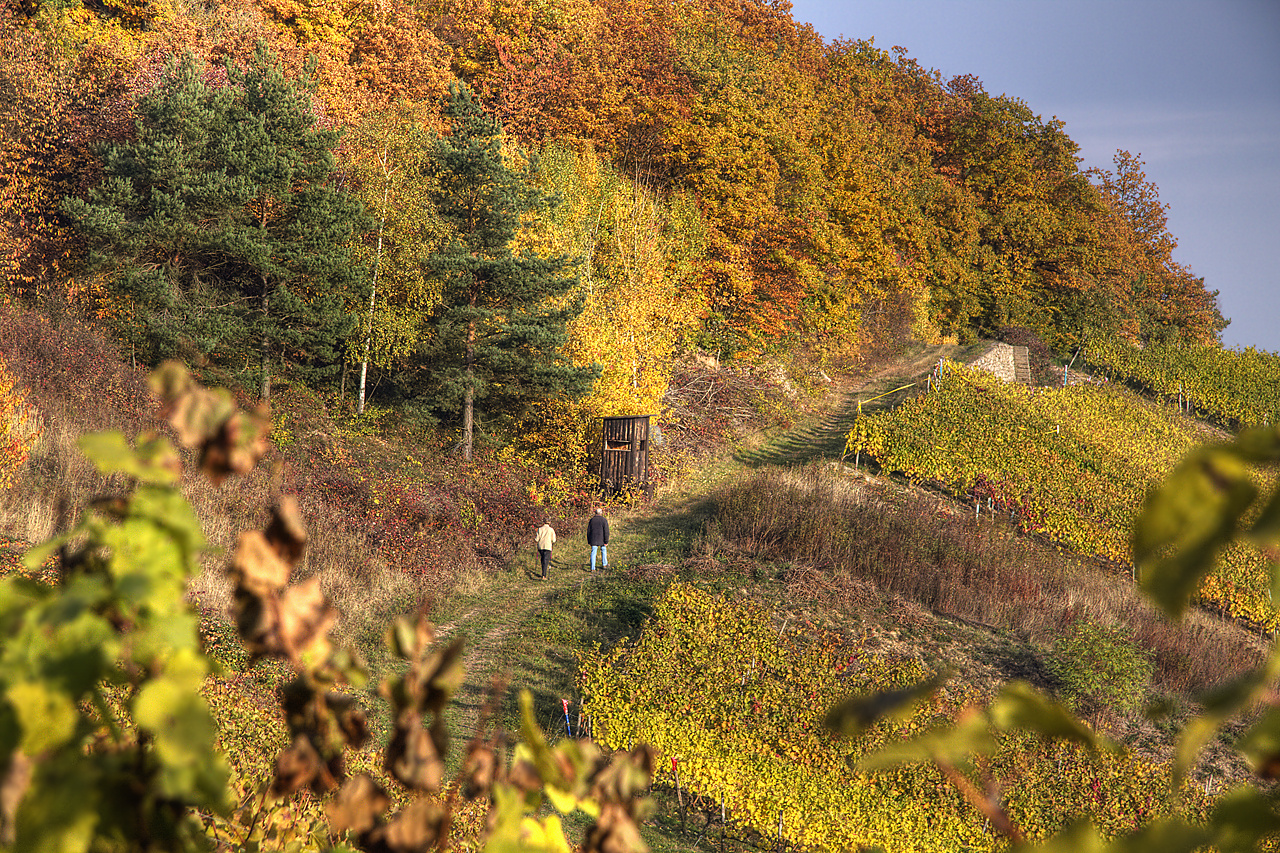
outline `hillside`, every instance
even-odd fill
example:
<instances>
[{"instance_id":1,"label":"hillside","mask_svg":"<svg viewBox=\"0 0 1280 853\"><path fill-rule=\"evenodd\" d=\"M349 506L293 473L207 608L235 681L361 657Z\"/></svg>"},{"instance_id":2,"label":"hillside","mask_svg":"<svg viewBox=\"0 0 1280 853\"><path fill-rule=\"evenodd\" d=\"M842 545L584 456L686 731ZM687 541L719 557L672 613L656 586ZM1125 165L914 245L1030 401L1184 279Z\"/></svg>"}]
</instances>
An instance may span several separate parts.
<instances>
[{"instance_id":1,"label":"hillside","mask_svg":"<svg viewBox=\"0 0 1280 853\"><path fill-rule=\"evenodd\" d=\"M0 276L7 297L30 305L70 303L107 319L140 359L204 359L240 387L270 391L270 376L353 392L357 371L376 403L451 418L462 391L438 365L454 285L444 271L459 238L440 146L461 131L449 92L466 93L509 175L555 206L526 210L515 245L543 259L573 286L556 350L578 370L599 364L601 378L581 405L591 418L617 408L655 409L676 353L691 344L718 358L804 355L818 364L847 366L904 338L968 341L1028 327L1062 355L1089 336L1212 344L1223 323L1207 284L1173 261L1164 207L1136 157L1118 151L1113 172L1082 172L1067 130L1013 96L993 96L971 75L945 80L922 58L855 40L826 43L775 1L586 0L348 4L343 12L256 0L127 3L128 10L76 1L5 3L0 11L0 80L12 104L0 129ZM234 138L220 130L251 119L264 133ZM249 89L272 92L270 104L241 97ZM501 258L504 247L486 246L476 257ZM513 414L494 402L493 421Z\"/></svg>"},{"instance_id":2,"label":"hillside","mask_svg":"<svg viewBox=\"0 0 1280 853\"><path fill-rule=\"evenodd\" d=\"M804 390L773 385L753 371L691 364L674 387L662 486L655 504L611 507L610 571L588 575L582 534L588 503L564 503L554 519L560 538L548 583L533 580L532 532L541 512L529 498L548 485L535 469L515 467L498 455L466 465L391 422L355 419L302 388L281 390L271 424L278 467L214 489L193 480L188 492L213 543L230 547L235 530L261 523L272 492L281 487L298 495L312 539L303 574L317 574L343 614L337 633L360 647L376 674L396 670L381 639L387 620L425 607L444 638L464 637L466 676L449 717L454 731L464 735L489 716L509 730L517 727L514 687L533 689L537 719L553 741L564 731L563 699L571 703L570 728L581 731L585 700L588 725L602 696L583 695L584 669L601 652L638 653L655 612L669 612L671 591L686 588L724 601L718 608L757 608L755 621L782 649L833 648L894 672L950 671L949 702L990 695L1014 678L1069 700L1097 726L1133 750L1135 765L1120 776L1156 780L1171 752L1173 724L1195 711L1194 695L1263 658L1261 638L1204 612L1176 625L1155 614L1125 576L991 517L979 518L943 492L850 468L841 455L858 403L887 413L899 397L881 395L925 379L940 357L965 355L958 347L920 347L866 372L839 375ZM94 476L70 444L75 433L113 427L134 433L151 423L137 372L114 357L110 346L83 324L10 311L3 357L38 410L43 434L3 506L9 554L64 527L89 495L123 486ZM193 594L205 615L205 640L231 669L214 706L235 719L241 790L252 791L284 734L270 710L279 671L254 667L229 643L222 558L214 554ZM686 777L682 797L698 796L702 814L695 822L674 798L673 780L660 774L659 811L643 832L657 849L712 849L724 832L735 847L765 844L743 801L722 829L695 777ZM1082 623L1119 631L1096 654L1148 660L1152 666L1090 688L1055 642ZM1205 796L1249 775L1235 753L1216 743L1193 777ZM1135 819L1123 800L1101 799L1094 815L1118 831ZM789 725L759 710L758 729L781 744L796 736ZM1040 812L1037 769L1022 790L1045 831L1062 817ZM1148 699L1172 706L1173 718L1152 722L1140 714ZM372 695L366 700L375 733L387 732L386 711ZM318 821L315 803L304 798L290 806ZM1026 751L1029 766L1065 759ZM856 561L839 556L836 543L851 543ZM510 685L488 711L493 685ZM1090 764L1076 756L1065 760L1083 772ZM1152 796L1142 787L1117 796Z\"/></svg>"},{"instance_id":3,"label":"hillside","mask_svg":"<svg viewBox=\"0 0 1280 853\"><path fill-rule=\"evenodd\" d=\"M344 850L419 853L445 845L565 852L558 813L586 853L719 848L1006 850L1008 838L1046 839L1084 815L1104 838L1180 833L1189 850L1272 833L1280 812L1256 778L1278 768L1273 589L1276 442L1266 430L1210 451L1192 448L1231 429L1280 422L1280 356L1222 350L1216 291L1171 256L1177 241L1139 156L1116 151L1113 170L1082 170L1066 126L969 75L946 79L922 58L854 38L826 43L781 0L0 0L0 721L0 844L90 853L110 849ZM608 572L585 573L584 524L603 496L594 471L605 416L654 415L650 503L636 490L606 498L613 535ZM962 367L993 341L1028 349L1031 385L1008 386ZM548 519L560 535L549 581L533 579L533 531ZM1159 610L1137 591L1129 536L1143 529L1145 581L1172 590ZM1181 487L1141 529L1147 490L1175 472ZM647 818L638 795L652 777L658 810Z\"/></svg>"}]
</instances>

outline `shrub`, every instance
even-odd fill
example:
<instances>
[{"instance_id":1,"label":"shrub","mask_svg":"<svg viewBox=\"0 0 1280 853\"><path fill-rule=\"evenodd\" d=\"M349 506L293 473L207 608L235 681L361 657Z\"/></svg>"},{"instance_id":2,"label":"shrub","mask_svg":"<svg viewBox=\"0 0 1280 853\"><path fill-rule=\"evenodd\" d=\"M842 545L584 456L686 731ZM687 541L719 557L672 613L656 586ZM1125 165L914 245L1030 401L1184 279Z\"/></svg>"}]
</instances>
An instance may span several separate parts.
<instances>
[{"instance_id":1,"label":"shrub","mask_svg":"<svg viewBox=\"0 0 1280 853\"><path fill-rule=\"evenodd\" d=\"M0 490L12 486L16 472L27 458L38 432L33 411L17 384L15 379L0 358Z\"/></svg>"},{"instance_id":2,"label":"shrub","mask_svg":"<svg viewBox=\"0 0 1280 853\"><path fill-rule=\"evenodd\" d=\"M39 407L47 427L51 417L65 418L76 432L103 429L121 429L131 433L142 430L146 418L140 415L151 412L144 375L123 362L114 343L91 322L82 317L67 315L56 321L13 305L0 305L0 359Z\"/></svg>"},{"instance_id":3,"label":"shrub","mask_svg":"<svg viewBox=\"0 0 1280 853\"><path fill-rule=\"evenodd\" d=\"M1105 713L1131 714L1139 710L1154 670L1154 665L1148 653L1128 638L1120 628L1080 619L1076 621L1055 641L1045 661L1045 667L1058 684L1063 700L1081 713L1097 717Z\"/></svg>"}]
</instances>

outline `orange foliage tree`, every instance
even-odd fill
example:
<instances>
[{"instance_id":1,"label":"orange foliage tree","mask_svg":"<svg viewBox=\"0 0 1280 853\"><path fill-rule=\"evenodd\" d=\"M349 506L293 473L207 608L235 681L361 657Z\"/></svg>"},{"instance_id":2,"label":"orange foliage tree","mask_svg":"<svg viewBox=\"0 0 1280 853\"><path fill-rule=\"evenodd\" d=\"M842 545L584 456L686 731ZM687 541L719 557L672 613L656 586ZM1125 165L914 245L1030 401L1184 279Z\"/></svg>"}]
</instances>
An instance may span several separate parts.
<instances>
[{"instance_id":1,"label":"orange foliage tree","mask_svg":"<svg viewBox=\"0 0 1280 853\"><path fill-rule=\"evenodd\" d=\"M814 132L822 125L813 69L822 67L822 42L811 30L798 28L783 9L772 4L705 3L686 6L679 21L681 58L697 88L687 115L667 123L665 172L698 199L709 240L703 278L716 330L706 340L715 348L758 350L789 337L797 330L805 297L823 278L813 259L826 218L821 202L827 184L813 146Z\"/></svg>"},{"instance_id":2,"label":"orange foliage tree","mask_svg":"<svg viewBox=\"0 0 1280 853\"><path fill-rule=\"evenodd\" d=\"M29 300L43 297L64 284L75 268L72 258L73 236L60 217L61 198L85 184L94 172L93 145L122 131L122 118L128 114L122 103L139 39L114 39L118 25L96 27L93 16L46 13L34 18L14 13L13 9L0 5L0 102L6 106L0 112L0 277L9 292Z\"/></svg>"},{"instance_id":3,"label":"orange foliage tree","mask_svg":"<svg viewBox=\"0 0 1280 853\"><path fill-rule=\"evenodd\" d=\"M26 460L39 432L35 411L17 385L15 379L4 363L0 360L0 490L12 487L17 470Z\"/></svg>"},{"instance_id":4,"label":"orange foliage tree","mask_svg":"<svg viewBox=\"0 0 1280 853\"><path fill-rule=\"evenodd\" d=\"M1101 330L1140 339L1212 341L1223 326L1212 290L1171 258L1173 242L1154 186L1145 181L1139 160L1121 151L1114 172L1081 173L1075 145L1059 122L1043 120L1016 98L989 96L973 76L946 81L898 49L886 52L863 40L824 42L810 27L796 23L785 0L340 0L222 0L196 13L173 0L115 0L89 3L24 0L0 13L0 91L12 107L0 120L0 270L9 289L30 293L73 282L70 245L56 213L57 199L93 184L92 147L131 133L131 97L154 82L166 53L189 51L206 61L245 60L263 39L293 74L313 59L320 126L348 131L338 162L340 178L364 194L371 208L410 188L422 148L372 140L415 123L427 131L440 129L439 98L451 81L464 80L519 144L586 152L664 205L681 198L697 210L697 237L674 235L665 250L699 258L681 287L697 286L707 309L697 343L724 353L804 349L821 360L856 360L866 349L901 338L970 337L1014 324L1033 328L1060 351ZM391 338L403 341L426 292L417 285L387 279L377 327L393 334L370 349L390 367ZM417 267L392 255L422 249L408 222L409 203L384 223L382 248L396 271ZM379 244L373 239L355 250L372 269Z\"/></svg>"},{"instance_id":5,"label":"orange foliage tree","mask_svg":"<svg viewBox=\"0 0 1280 853\"><path fill-rule=\"evenodd\" d=\"M1226 323L1216 305L1216 292L1207 290L1203 279L1195 277L1189 269L1171 258L1178 242L1167 229L1166 204L1160 203L1158 188L1146 180L1141 157L1120 149L1114 156L1115 171L1091 170L1091 174L1097 181L1108 212L1103 224L1107 231L1110 263L1104 272L1116 295L1117 303L1123 305L1129 322L1120 330L1141 341L1171 340L1202 344L1215 342Z\"/></svg>"}]
</instances>

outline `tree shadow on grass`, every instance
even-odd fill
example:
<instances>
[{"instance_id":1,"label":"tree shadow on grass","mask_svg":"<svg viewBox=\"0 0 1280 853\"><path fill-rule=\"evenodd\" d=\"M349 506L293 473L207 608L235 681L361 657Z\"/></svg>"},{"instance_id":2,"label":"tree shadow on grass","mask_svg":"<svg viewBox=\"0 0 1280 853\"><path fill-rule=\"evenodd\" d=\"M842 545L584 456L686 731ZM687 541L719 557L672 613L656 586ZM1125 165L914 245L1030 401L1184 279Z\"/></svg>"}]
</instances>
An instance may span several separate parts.
<instances>
[{"instance_id":1,"label":"tree shadow on grass","mask_svg":"<svg viewBox=\"0 0 1280 853\"><path fill-rule=\"evenodd\" d=\"M703 534L708 520L714 517L716 504L713 494L693 494L683 493L667 495L644 510L619 520L614 526L614 538L610 545L610 575L638 566L657 563L680 564L687 558L695 544Z\"/></svg>"},{"instance_id":2,"label":"tree shadow on grass","mask_svg":"<svg viewBox=\"0 0 1280 853\"><path fill-rule=\"evenodd\" d=\"M608 573L587 579L575 587L561 589L549 599L548 604L568 616L575 630L574 640L579 648L584 650L596 645L608 648L622 640L635 638L653 611L653 601L661 592L661 587L653 584L633 581L622 572L611 569Z\"/></svg>"}]
</instances>

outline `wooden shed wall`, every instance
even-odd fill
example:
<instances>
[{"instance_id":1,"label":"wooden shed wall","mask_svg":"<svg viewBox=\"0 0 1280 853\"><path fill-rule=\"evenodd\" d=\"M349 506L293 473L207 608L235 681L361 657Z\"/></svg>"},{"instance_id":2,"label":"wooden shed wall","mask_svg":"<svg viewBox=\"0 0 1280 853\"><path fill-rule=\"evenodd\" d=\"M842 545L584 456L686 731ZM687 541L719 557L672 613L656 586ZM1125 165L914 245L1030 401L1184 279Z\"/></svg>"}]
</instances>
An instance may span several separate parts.
<instances>
[{"instance_id":1,"label":"wooden shed wall","mask_svg":"<svg viewBox=\"0 0 1280 853\"><path fill-rule=\"evenodd\" d=\"M607 487L619 487L629 483L647 483L647 463L650 416L603 418L600 476L602 484Z\"/></svg>"}]
</instances>

